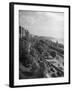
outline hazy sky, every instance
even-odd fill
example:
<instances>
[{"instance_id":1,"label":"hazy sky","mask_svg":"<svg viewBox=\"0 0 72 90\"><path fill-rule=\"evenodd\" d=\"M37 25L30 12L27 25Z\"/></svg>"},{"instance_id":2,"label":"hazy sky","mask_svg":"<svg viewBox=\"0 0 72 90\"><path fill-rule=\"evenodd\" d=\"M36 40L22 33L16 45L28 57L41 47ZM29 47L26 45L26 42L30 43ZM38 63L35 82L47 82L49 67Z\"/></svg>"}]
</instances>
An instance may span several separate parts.
<instances>
[{"instance_id":1,"label":"hazy sky","mask_svg":"<svg viewBox=\"0 0 72 90\"><path fill-rule=\"evenodd\" d=\"M42 12L38 11L30 11L20 10L19 13L19 25L23 26L24 27L28 30L29 30L29 32L35 35L43 36L54 37L58 39L63 39L64 37L64 13L50 12L44 12L40 11Z\"/></svg>"}]
</instances>

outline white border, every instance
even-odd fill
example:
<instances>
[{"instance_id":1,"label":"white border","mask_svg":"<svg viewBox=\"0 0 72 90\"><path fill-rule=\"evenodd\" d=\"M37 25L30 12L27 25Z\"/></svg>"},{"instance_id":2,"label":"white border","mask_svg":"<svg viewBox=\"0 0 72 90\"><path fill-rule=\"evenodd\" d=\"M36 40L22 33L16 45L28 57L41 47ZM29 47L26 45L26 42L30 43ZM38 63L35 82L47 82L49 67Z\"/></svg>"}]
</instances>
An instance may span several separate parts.
<instances>
[{"instance_id":1,"label":"white border","mask_svg":"<svg viewBox=\"0 0 72 90\"><path fill-rule=\"evenodd\" d=\"M69 71L68 73L69 68L67 67L69 67L69 63L68 62L69 59L68 52L69 54L68 50L69 52L68 47L68 26L69 28L68 24L69 25L68 18L69 16L68 15L69 11L68 13L68 8L56 7L58 8L54 7L46 7L38 6L34 6L24 5L26 6L22 5L14 5L14 51L15 49L14 54L14 85L18 86L19 85L27 85L42 84L46 84L50 83L48 84L55 83L59 83L68 82L68 75ZM64 77L56 78L50 78L46 79L48 78L44 79L46 78L40 79L27 79L19 80L19 10L32 10L36 11L34 10L41 11L47 11L60 12L64 12Z\"/></svg>"}]
</instances>

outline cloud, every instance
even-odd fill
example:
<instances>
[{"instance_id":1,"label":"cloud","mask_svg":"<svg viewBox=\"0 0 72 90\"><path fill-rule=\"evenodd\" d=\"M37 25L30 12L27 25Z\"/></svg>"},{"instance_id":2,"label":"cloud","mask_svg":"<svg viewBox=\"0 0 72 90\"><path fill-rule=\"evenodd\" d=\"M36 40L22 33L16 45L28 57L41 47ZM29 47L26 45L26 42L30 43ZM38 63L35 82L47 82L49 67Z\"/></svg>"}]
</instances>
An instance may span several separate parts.
<instances>
[{"instance_id":1,"label":"cloud","mask_svg":"<svg viewBox=\"0 0 72 90\"><path fill-rule=\"evenodd\" d=\"M63 38L64 36L64 13L49 12L44 12L40 11L42 12L36 11L22 11L22 9L19 13L19 24L29 30L30 33L41 36L49 36L59 38Z\"/></svg>"}]
</instances>

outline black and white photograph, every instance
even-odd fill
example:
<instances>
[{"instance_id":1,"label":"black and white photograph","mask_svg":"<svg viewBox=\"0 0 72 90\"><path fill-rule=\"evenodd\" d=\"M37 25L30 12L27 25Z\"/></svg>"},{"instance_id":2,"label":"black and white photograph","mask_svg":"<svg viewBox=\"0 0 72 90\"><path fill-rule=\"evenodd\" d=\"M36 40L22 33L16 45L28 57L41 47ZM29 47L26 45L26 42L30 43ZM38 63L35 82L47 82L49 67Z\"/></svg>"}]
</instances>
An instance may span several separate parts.
<instances>
[{"instance_id":1,"label":"black and white photograph","mask_svg":"<svg viewBox=\"0 0 72 90\"><path fill-rule=\"evenodd\" d=\"M64 77L64 13L62 12L51 12L35 11L19 10L19 79L23 79L40 78L49 78Z\"/></svg>"},{"instance_id":2,"label":"black and white photograph","mask_svg":"<svg viewBox=\"0 0 72 90\"><path fill-rule=\"evenodd\" d=\"M37 86L50 85L69 84L70 82L70 6L62 5L52 5L42 4L24 3L10 3L10 65L9 63L10 69L9 75L10 77L9 81L10 83L10 87L29 86Z\"/></svg>"}]
</instances>

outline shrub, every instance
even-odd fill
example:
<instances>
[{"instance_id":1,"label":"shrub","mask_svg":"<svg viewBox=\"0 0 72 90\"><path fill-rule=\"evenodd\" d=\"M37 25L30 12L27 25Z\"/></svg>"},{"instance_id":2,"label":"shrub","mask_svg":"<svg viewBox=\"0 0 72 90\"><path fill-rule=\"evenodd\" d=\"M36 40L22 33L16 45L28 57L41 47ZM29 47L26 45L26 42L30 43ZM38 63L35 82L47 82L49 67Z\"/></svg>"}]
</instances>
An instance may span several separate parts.
<instances>
[{"instance_id":1,"label":"shrub","mask_svg":"<svg viewBox=\"0 0 72 90\"><path fill-rule=\"evenodd\" d=\"M56 57L56 52L52 51L51 50L50 54L53 58Z\"/></svg>"}]
</instances>

